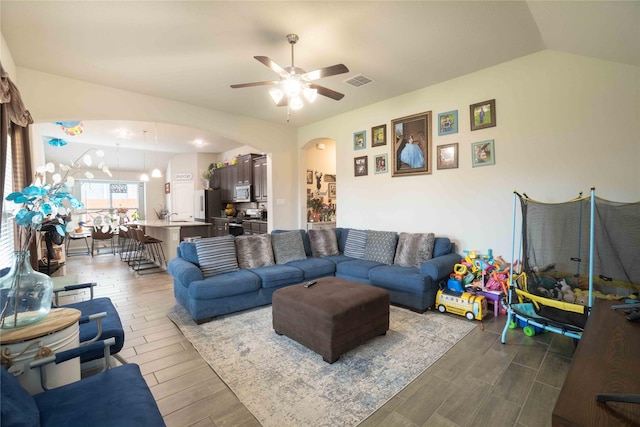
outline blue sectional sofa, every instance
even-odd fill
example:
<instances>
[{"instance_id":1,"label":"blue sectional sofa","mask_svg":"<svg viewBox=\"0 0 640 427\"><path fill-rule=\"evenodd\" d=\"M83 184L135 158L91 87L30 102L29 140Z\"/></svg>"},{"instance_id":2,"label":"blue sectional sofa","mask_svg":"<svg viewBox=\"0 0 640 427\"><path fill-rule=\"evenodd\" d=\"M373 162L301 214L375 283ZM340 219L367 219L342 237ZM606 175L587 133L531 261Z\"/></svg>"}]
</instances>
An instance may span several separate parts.
<instances>
[{"instance_id":1,"label":"blue sectional sofa","mask_svg":"<svg viewBox=\"0 0 640 427\"><path fill-rule=\"evenodd\" d=\"M196 323L202 323L218 316L271 303L273 292L280 288L326 276L336 276L382 288L389 292L391 303L421 312L435 305L435 295L441 282L448 278L460 257L455 251L455 245L446 238L424 233L403 233L338 228L331 230L275 230L271 234L244 236L224 236L179 243L176 257L168 263L168 272L174 277L174 296L188 311Z\"/></svg>"}]
</instances>

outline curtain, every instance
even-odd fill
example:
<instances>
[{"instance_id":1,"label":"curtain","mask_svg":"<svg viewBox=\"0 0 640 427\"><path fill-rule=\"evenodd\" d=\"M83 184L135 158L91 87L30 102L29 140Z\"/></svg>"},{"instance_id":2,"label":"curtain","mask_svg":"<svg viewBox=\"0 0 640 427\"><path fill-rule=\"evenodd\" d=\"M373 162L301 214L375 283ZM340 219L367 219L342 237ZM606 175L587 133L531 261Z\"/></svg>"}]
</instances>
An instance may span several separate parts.
<instances>
[{"instance_id":1,"label":"curtain","mask_svg":"<svg viewBox=\"0 0 640 427\"><path fill-rule=\"evenodd\" d=\"M31 163L31 153L29 135L29 125L33 123L31 115L25 107L18 90L0 63L0 102L1 106L0 119L0 158L2 169L5 173L12 173L13 183L13 191L18 191L30 183L33 175ZM11 144L12 162L13 169L9 172L6 167L7 149L9 140ZM37 268L37 253L35 243L30 247L32 264ZM5 177L2 173L0 184L0 200L4 202L4 185ZM0 203L0 213L2 215L3 203Z\"/></svg>"}]
</instances>

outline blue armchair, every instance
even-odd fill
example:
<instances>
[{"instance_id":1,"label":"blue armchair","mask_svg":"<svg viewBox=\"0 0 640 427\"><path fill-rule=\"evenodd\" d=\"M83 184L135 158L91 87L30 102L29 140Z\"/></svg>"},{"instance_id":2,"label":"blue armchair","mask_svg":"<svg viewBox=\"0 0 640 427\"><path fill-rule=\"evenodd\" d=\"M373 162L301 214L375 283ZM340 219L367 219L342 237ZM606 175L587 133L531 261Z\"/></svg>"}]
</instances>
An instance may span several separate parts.
<instances>
[{"instance_id":1,"label":"blue armchair","mask_svg":"<svg viewBox=\"0 0 640 427\"><path fill-rule=\"evenodd\" d=\"M0 412L0 425L7 427L56 426L54 427L75 426L110 427L165 426L164 420L137 364L128 364L109 369L109 364L105 362L105 370L88 378L31 396L5 368L0 368L0 387L1 391ZM74 357L78 357L83 351L104 350L105 360L109 353L109 345L115 343L114 338L106 341L100 341L87 346L65 351L49 357L31 362L30 368L38 368L49 363L61 363ZM42 376L42 382L47 380Z\"/></svg>"}]
</instances>

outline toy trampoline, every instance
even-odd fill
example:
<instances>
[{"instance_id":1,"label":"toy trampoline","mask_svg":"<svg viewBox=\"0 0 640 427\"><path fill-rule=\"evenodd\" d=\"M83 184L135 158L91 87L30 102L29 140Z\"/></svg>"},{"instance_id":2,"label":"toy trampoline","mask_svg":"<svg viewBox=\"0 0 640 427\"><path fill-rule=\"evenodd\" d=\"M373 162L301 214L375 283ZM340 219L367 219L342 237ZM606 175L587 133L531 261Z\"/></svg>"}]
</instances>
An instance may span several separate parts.
<instances>
[{"instance_id":1,"label":"toy trampoline","mask_svg":"<svg viewBox=\"0 0 640 427\"><path fill-rule=\"evenodd\" d=\"M530 327L525 333L532 336L532 327L537 331L548 331L580 339L595 297L619 300L637 299L640 288L640 265L637 258L640 251L640 202L630 203L614 202L595 197L595 188L591 188L590 195L559 203L545 203L531 199L525 194L514 192L512 258L522 260L519 271L510 271L509 291L504 303L508 314L501 340L505 344L508 329L518 325ZM521 214L521 230L515 232L519 202ZM518 247L520 252L516 255L516 239L518 235L520 241Z\"/></svg>"}]
</instances>

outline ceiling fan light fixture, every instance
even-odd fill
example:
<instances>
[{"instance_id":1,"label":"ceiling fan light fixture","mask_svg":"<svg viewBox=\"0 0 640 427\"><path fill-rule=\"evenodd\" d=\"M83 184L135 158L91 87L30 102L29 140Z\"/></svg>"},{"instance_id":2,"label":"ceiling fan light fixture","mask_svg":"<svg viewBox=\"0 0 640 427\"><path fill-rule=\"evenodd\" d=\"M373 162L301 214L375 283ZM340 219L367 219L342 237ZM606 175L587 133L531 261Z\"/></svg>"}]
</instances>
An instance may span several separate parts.
<instances>
[{"instance_id":1,"label":"ceiling fan light fixture","mask_svg":"<svg viewBox=\"0 0 640 427\"><path fill-rule=\"evenodd\" d=\"M272 89L269 93L269 94L276 105L278 105L283 98L284 97L284 93L281 89L277 88L278 89Z\"/></svg>"},{"instance_id":2,"label":"ceiling fan light fixture","mask_svg":"<svg viewBox=\"0 0 640 427\"><path fill-rule=\"evenodd\" d=\"M289 101L290 108L293 110L299 110L303 107L303 103L302 99L298 96L293 96L295 97L291 97Z\"/></svg>"},{"instance_id":3,"label":"ceiling fan light fixture","mask_svg":"<svg viewBox=\"0 0 640 427\"><path fill-rule=\"evenodd\" d=\"M290 98L296 97L300 95L302 91L302 84L298 78L293 77L287 79L283 81L284 90L285 94Z\"/></svg>"},{"instance_id":4,"label":"ceiling fan light fixture","mask_svg":"<svg viewBox=\"0 0 640 427\"><path fill-rule=\"evenodd\" d=\"M308 86L306 86L303 91L303 94L305 98L306 98L308 102L312 103L316 100L318 93L317 89L312 88Z\"/></svg>"}]
</instances>

